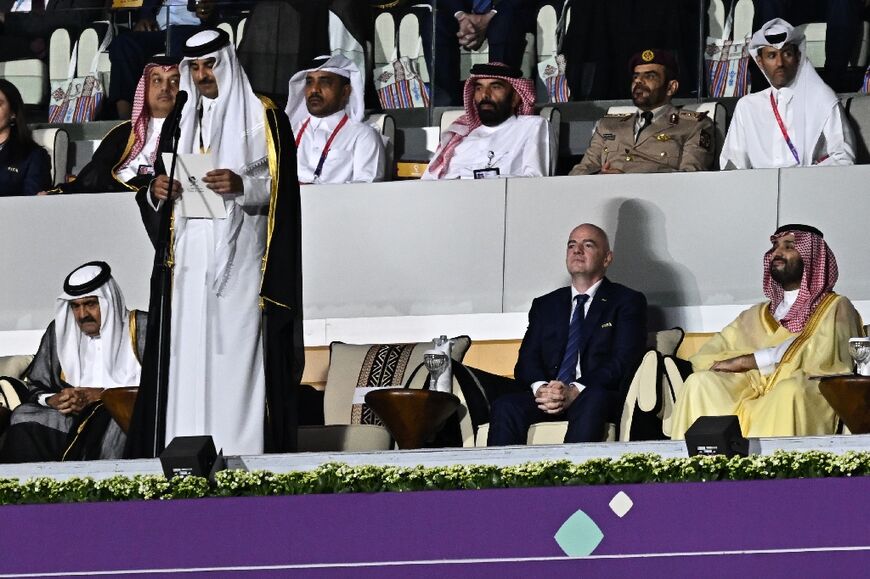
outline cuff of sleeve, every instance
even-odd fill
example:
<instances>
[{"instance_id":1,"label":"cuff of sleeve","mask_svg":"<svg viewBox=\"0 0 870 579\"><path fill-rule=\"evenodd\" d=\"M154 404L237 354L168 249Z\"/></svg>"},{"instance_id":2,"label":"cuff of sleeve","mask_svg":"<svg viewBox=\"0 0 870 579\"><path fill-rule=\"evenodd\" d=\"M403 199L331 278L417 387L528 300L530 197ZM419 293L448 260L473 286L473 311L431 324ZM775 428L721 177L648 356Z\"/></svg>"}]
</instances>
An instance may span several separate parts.
<instances>
[{"instance_id":1,"label":"cuff of sleeve","mask_svg":"<svg viewBox=\"0 0 870 579\"><path fill-rule=\"evenodd\" d=\"M776 362L771 354L770 350L761 350L753 353L758 370L762 375L766 376L772 373L775 369Z\"/></svg>"},{"instance_id":2,"label":"cuff of sleeve","mask_svg":"<svg viewBox=\"0 0 870 579\"><path fill-rule=\"evenodd\" d=\"M153 210L158 211L162 206L163 201L159 199L155 205L154 201L154 197L152 191L153 185L155 180L152 179L148 186L148 191L146 196L146 200L148 204Z\"/></svg>"},{"instance_id":3,"label":"cuff of sleeve","mask_svg":"<svg viewBox=\"0 0 870 579\"><path fill-rule=\"evenodd\" d=\"M533 394L537 395L537 392L539 388L547 383L546 381L537 381L533 383L532 382L531 387Z\"/></svg>"},{"instance_id":4,"label":"cuff of sleeve","mask_svg":"<svg viewBox=\"0 0 870 579\"><path fill-rule=\"evenodd\" d=\"M579 393L583 391L586 387L582 384L577 382L572 382L571 381L570 386L577 388L578 392Z\"/></svg>"},{"instance_id":5,"label":"cuff of sleeve","mask_svg":"<svg viewBox=\"0 0 870 579\"><path fill-rule=\"evenodd\" d=\"M37 400L38 404L45 407L49 407L49 404L47 402L48 398L49 398L54 395L49 393L47 394L40 394Z\"/></svg>"}]
</instances>

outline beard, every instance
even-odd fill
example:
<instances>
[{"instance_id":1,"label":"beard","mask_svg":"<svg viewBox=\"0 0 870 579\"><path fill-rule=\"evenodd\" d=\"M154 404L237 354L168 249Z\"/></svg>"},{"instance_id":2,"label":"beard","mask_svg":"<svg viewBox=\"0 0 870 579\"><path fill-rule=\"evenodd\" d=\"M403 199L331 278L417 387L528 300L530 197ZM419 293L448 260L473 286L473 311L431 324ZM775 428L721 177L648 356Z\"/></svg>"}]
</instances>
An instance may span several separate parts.
<instances>
[{"instance_id":1,"label":"beard","mask_svg":"<svg viewBox=\"0 0 870 579\"><path fill-rule=\"evenodd\" d=\"M774 267L775 262L771 261L769 271L772 279L783 286L799 283L803 275L804 266L803 261L799 260L793 263L783 262L784 266L780 268Z\"/></svg>"},{"instance_id":2,"label":"beard","mask_svg":"<svg viewBox=\"0 0 870 579\"><path fill-rule=\"evenodd\" d=\"M514 114L510 102L506 101L496 101L485 99L475 104L477 112L482 124L486 126L498 126ZM486 104L492 105L492 108L481 108Z\"/></svg>"}]
</instances>

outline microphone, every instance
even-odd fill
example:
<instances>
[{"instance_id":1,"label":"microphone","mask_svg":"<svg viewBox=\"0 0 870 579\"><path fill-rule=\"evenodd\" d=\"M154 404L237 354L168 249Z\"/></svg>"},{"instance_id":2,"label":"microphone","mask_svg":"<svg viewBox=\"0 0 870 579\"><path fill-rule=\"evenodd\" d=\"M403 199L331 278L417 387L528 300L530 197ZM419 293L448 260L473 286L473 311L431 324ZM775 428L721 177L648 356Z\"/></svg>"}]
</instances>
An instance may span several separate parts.
<instances>
[{"instance_id":1,"label":"microphone","mask_svg":"<svg viewBox=\"0 0 870 579\"><path fill-rule=\"evenodd\" d=\"M188 99L188 93L183 90L179 90L175 98L175 104L173 110L173 114L180 113L186 103Z\"/></svg>"}]
</instances>

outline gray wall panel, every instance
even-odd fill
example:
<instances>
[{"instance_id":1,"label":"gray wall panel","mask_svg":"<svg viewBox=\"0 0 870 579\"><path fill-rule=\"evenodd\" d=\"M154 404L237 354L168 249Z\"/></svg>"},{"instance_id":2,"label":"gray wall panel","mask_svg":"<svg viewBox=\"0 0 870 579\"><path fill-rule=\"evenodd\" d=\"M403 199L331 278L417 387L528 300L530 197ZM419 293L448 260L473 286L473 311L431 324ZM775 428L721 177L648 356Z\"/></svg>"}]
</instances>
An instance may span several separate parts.
<instances>
[{"instance_id":1,"label":"gray wall panel","mask_svg":"<svg viewBox=\"0 0 870 579\"><path fill-rule=\"evenodd\" d=\"M504 311L508 312L527 311L532 298L569 282L564 263L564 250L569 231L580 222L595 222L610 234L615 260L607 274L614 280L643 291L652 305L661 307L753 303L761 297L761 256L768 246L767 238L776 226L777 190L777 170L764 171L665 175L608 175L550 178L543 192L540 180L509 180L508 192ZM658 322L653 311L650 324Z\"/></svg>"},{"instance_id":2,"label":"gray wall panel","mask_svg":"<svg viewBox=\"0 0 870 579\"><path fill-rule=\"evenodd\" d=\"M305 318L332 318L501 312L505 191L505 180L482 181L416 182L397 182L374 185L307 186L303 188L303 257Z\"/></svg>"},{"instance_id":3,"label":"gray wall panel","mask_svg":"<svg viewBox=\"0 0 870 579\"><path fill-rule=\"evenodd\" d=\"M53 317L55 300L62 290L63 280L72 269L88 261L100 259L109 263L130 307L148 309L148 287L153 260L153 250L142 225L133 193L106 193L95 195L63 195L40 197L18 197L0 198L0 262L5 278L0 316L0 330L28 330L46 327Z\"/></svg>"},{"instance_id":4,"label":"gray wall panel","mask_svg":"<svg viewBox=\"0 0 870 579\"><path fill-rule=\"evenodd\" d=\"M822 231L837 260L840 274L836 290L854 300L870 300L870 271L866 242L868 217L870 213L870 165L848 167L821 167L783 170L781 176L780 224L803 223L813 225Z\"/></svg>"}]
</instances>

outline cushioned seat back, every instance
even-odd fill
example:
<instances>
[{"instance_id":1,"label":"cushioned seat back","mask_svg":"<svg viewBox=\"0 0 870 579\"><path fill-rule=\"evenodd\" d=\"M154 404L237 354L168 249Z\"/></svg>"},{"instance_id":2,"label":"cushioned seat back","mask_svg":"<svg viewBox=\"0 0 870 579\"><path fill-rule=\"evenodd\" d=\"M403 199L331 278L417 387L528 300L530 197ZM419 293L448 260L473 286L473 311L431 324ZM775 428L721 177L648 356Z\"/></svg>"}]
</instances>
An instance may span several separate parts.
<instances>
[{"instance_id":1,"label":"cushioned seat back","mask_svg":"<svg viewBox=\"0 0 870 579\"><path fill-rule=\"evenodd\" d=\"M423 361L423 353L433 347L431 342L411 344L374 344L358 345L335 342L330 345L330 361L324 395L324 421L325 425L358 423L369 424L377 422L371 412L362 402L367 388L404 385ZM466 336L456 337L451 356L461 362L470 344L470 339ZM422 367L415 375L411 387L422 388L428 378L428 372Z\"/></svg>"},{"instance_id":2,"label":"cushioned seat back","mask_svg":"<svg viewBox=\"0 0 870 579\"><path fill-rule=\"evenodd\" d=\"M65 129L51 128L48 129L37 129L33 131L33 137L35 142L45 148L49 155L51 172L52 184L63 183L67 172L67 167L69 148L69 136Z\"/></svg>"}]
</instances>

